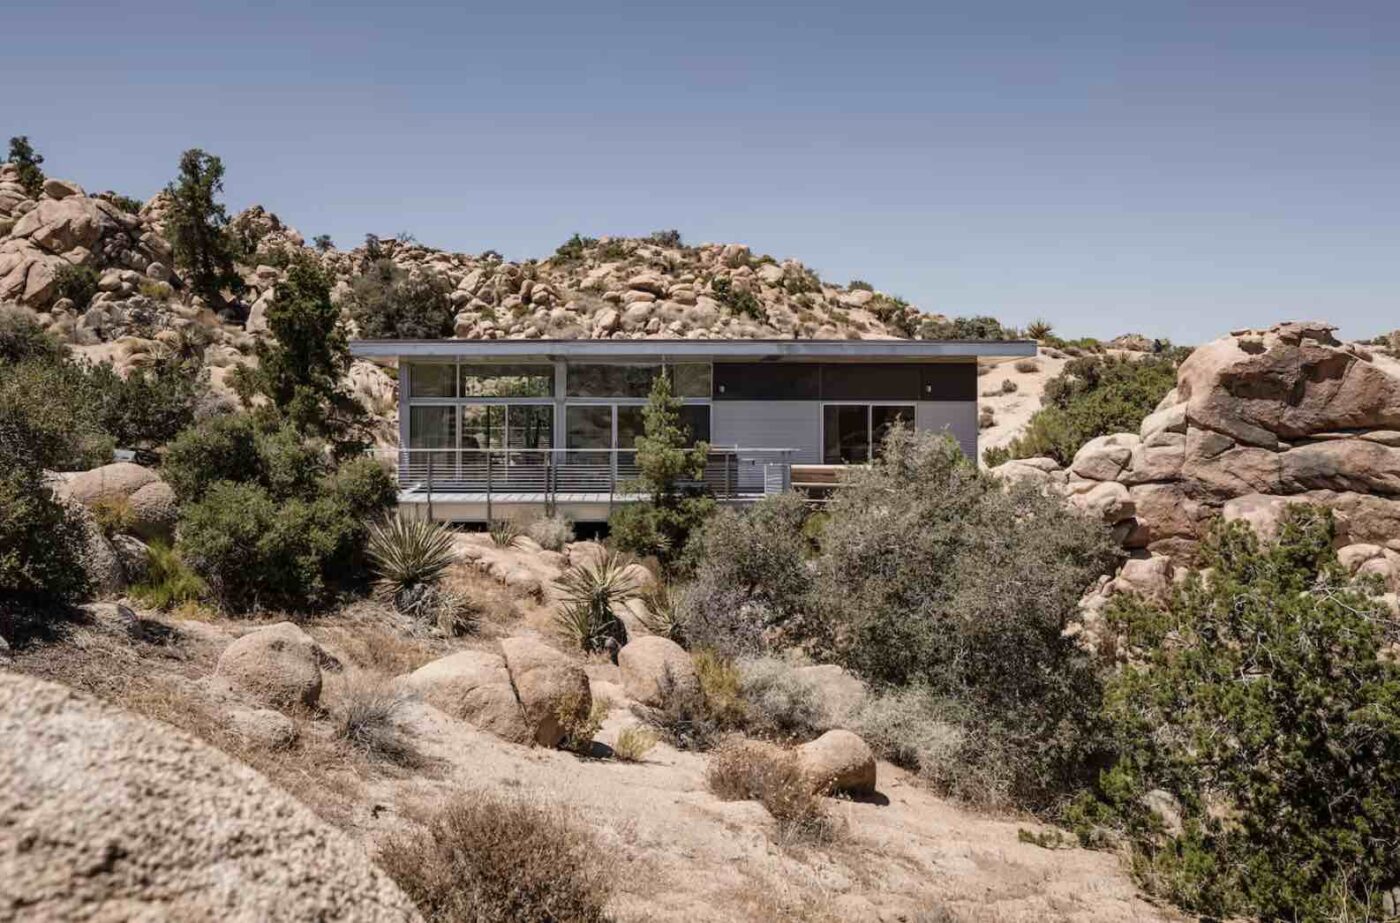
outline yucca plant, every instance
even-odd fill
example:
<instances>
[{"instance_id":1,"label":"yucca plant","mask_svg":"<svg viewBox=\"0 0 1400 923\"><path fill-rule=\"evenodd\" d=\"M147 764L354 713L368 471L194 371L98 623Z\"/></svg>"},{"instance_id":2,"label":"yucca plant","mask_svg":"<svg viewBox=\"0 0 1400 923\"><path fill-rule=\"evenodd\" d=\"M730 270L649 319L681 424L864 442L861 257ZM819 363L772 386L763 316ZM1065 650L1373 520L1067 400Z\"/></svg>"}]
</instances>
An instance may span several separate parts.
<instances>
[{"instance_id":1,"label":"yucca plant","mask_svg":"<svg viewBox=\"0 0 1400 923\"><path fill-rule=\"evenodd\" d=\"M429 520L411 520L397 515L371 527L366 551L376 571L376 585L380 593L401 611L411 613L426 599L445 571L455 560L452 533L446 528Z\"/></svg>"},{"instance_id":2,"label":"yucca plant","mask_svg":"<svg viewBox=\"0 0 1400 923\"><path fill-rule=\"evenodd\" d=\"M489 525L489 533L494 544L499 547L512 547L523 533L519 523L511 519L492 520Z\"/></svg>"},{"instance_id":3,"label":"yucca plant","mask_svg":"<svg viewBox=\"0 0 1400 923\"><path fill-rule=\"evenodd\" d=\"M648 631L681 644L685 644L681 593L665 583L658 581L651 584L639 594L645 610L639 614L639 620Z\"/></svg>"},{"instance_id":4,"label":"yucca plant","mask_svg":"<svg viewBox=\"0 0 1400 923\"><path fill-rule=\"evenodd\" d=\"M555 584L562 604L555 618L557 627L564 636L587 653L603 649L610 638L620 645L626 643L626 631L614 609L637 596L638 588L635 580L628 570L630 560L613 551L593 563L570 566Z\"/></svg>"}]
</instances>

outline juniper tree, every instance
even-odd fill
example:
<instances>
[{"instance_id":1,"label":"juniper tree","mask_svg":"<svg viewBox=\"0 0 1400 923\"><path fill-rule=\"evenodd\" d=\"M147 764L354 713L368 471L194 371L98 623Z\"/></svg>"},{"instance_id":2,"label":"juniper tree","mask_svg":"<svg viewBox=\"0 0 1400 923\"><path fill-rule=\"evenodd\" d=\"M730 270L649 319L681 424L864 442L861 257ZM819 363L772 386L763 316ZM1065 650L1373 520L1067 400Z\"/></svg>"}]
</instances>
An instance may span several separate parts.
<instances>
[{"instance_id":1,"label":"juniper tree","mask_svg":"<svg viewBox=\"0 0 1400 923\"><path fill-rule=\"evenodd\" d=\"M213 305L222 302L222 290L240 291L243 285L234 265L235 246L228 229L229 219L226 209L217 199L223 190L224 167L220 158L198 149L189 149L181 156L179 177L165 188L172 202L166 227L171 237L177 264L189 270L191 287Z\"/></svg>"},{"instance_id":2,"label":"juniper tree","mask_svg":"<svg viewBox=\"0 0 1400 923\"><path fill-rule=\"evenodd\" d=\"M42 191L45 176L39 165L44 162L44 157L35 152L27 136L11 137L8 160L18 167L20 183L31 196L37 198Z\"/></svg>"}]
</instances>

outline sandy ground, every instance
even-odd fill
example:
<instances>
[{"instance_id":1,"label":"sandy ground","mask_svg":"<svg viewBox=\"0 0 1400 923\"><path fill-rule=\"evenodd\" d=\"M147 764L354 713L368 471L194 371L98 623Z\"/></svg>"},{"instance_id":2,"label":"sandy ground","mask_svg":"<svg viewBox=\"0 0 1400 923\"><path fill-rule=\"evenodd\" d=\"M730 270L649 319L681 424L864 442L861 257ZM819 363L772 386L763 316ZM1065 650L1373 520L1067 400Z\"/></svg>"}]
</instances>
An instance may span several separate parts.
<instances>
[{"instance_id":1,"label":"sandy ground","mask_svg":"<svg viewBox=\"0 0 1400 923\"><path fill-rule=\"evenodd\" d=\"M1041 407L1041 398L1047 381L1059 374L1069 357L1054 358L1041 348L1035 362L1039 368L1034 372L1017 372L1015 362L1005 362L992 367L988 373L978 378L979 406L992 408L995 424L979 432L979 450L1005 446L1022 433L1031 416ZM1008 381L1015 382L1016 391L1008 394L1002 392L1003 384Z\"/></svg>"}]
</instances>

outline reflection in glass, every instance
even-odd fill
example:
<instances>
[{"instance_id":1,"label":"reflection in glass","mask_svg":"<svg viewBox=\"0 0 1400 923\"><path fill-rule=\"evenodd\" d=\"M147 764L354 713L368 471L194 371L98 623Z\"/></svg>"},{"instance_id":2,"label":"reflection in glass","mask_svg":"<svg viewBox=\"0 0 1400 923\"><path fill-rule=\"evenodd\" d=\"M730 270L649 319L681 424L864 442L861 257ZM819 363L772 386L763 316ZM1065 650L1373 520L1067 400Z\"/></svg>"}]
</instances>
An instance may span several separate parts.
<instances>
[{"instance_id":1,"label":"reflection in glass","mask_svg":"<svg viewBox=\"0 0 1400 923\"><path fill-rule=\"evenodd\" d=\"M453 364L416 362L409 365L409 392L411 397L419 398L426 397L455 397L456 368Z\"/></svg>"},{"instance_id":2,"label":"reflection in glass","mask_svg":"<svg viewBox=\"0 0 1400 923\"><path fill-rule=\"evenodd\" d=\"M501 405L476 405L462 405L462 446L463 450L486 449L502 448L504 437L504 419L505 407Z\"/></svg>"},{"instance_id":3,"label":"reflection in glass","mask_svg":"<svg viewBox=\"0 0 1400 923\"><path fill-rule=\"evenodd\" d=\"M681 408L680 414L683 427L688 431L686 446L692 446L698 442L710 442L710 423L711 409L709 405L686 405Z\"/></svg>"},{"instance_id":4,"label":"reflection in glass","mask_svg":"<svg viewBox=\"0 0 1400 923\"><path fill-rule=\"evenodd\" d=\"M687 363L671 366L673 386L673 392L676 396L692 398L710 398L712 391L711 366L707 363Z\"/></svg>"},{"instance_id":5,"label":"reflection in glass","mask_svg":"<svg viewBox=\"0 0 1400 923\"><path fill-rule=\"evenodd\" d=\"M891 428L898 423L910 428L915 426L915 407L911 405L900 405L898 406L873 406L871 409L873 457L877 458L881 457L884 440Z\"/></svg>"},{"instance_id":6,"label":"reflection in glass","mask_svg":"<svg viewBox=\"0 0 1400 923\"><path fill-rule=\"evenodd\" d=\"M461 391L463 397L549 397L553 395L554 369L552 365L540 364L465 364L460 367Z\"/></svg>"},{"instance_id":7,"label":"reflection in glass","mask_svg":"<svg viewBox=\"0 0 1400 923\"><path fill-rule=\"evenodd\" d=\"M829 464L847 464L868 462L870 458L869 405L827 405L824 409L824 463Z\"/></svg>"},{"instance_id":8,"label":"reflection in glass","mask_svg":"<svg viewBox=\"0 0 1400 923\"><path fill-rule=\"evenodd\" d=\"M612 397L645 398L649 395L653 379L662 371L658 365L644 365L570 364L567 370L567 395L573 397Z\"/></svg>"}]
</instances>

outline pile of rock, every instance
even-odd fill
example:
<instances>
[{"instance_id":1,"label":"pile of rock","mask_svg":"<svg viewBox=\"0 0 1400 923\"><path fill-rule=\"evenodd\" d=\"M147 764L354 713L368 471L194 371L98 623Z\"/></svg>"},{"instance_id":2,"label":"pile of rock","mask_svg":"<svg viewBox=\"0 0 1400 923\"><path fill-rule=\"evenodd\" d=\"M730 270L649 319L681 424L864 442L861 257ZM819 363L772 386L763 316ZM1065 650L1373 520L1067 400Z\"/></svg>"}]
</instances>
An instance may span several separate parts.
<instances>
[{"instance_id":1,"label":"pile of rock","mask_svg":"<svg viewBox=\"0 0 1400 923\"><path fill-rule=\"evenodd\" d=\"M1179 369L1177 386L1136 432L1103 436L1083 445L1067 470L1044 458L1011 461L992 470L1001 476L1038 482L1065 492L1073 505L1104 518L1127 548L1167 556L1177 563L1189 563L1213 518L1245 519L1267 533L1290 502L1325 504L1337 514L1340 542L1382 549L1366 561L1386 560L1400 549L1400 368L1357 346L1336 341L1332 327L1321 323L1283 323L1264 330L1241 330L1195 350Z\"/></svg>"}]
</instances>

